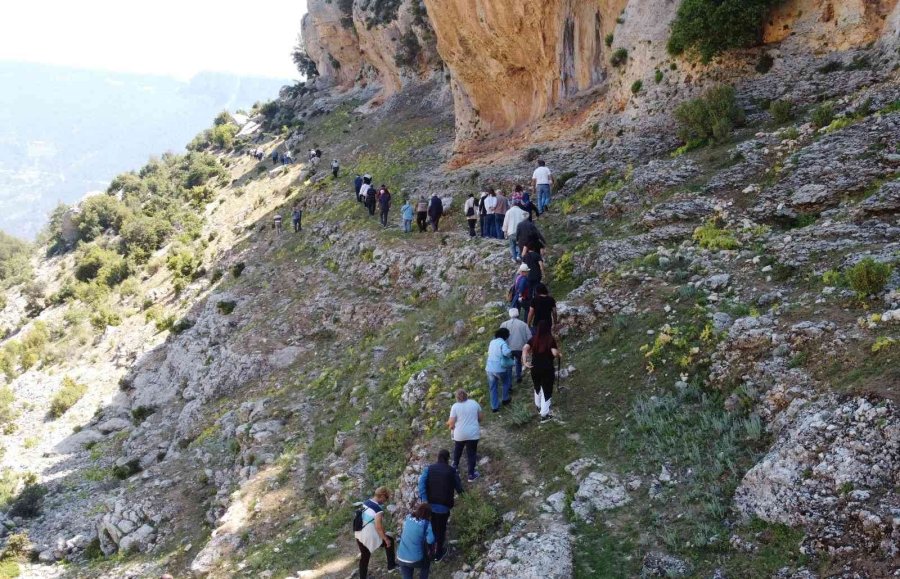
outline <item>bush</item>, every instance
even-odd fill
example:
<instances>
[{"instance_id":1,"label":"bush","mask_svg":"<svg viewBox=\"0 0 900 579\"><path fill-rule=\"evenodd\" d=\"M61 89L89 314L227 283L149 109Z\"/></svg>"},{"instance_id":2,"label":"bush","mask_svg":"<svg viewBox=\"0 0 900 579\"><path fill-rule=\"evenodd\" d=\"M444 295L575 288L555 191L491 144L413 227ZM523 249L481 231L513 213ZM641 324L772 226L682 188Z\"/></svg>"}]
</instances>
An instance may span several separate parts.
<instances>
[{"instance_id":1,"label":"bush","mask_svg":"<svg viewBox=\"0 0 900 579\"><path fill-rule=\"evenodd\" d=\"M2 386L0 389L0 430L8 424L12 423L17 416L17 413L13 407L15 400L15 396L12 390L7 386Z\"/></svg>"},{"instance_id":2,"label":"bush","mask_svg":"<svg viewBox=\"0 0 900 579\"><path fill-rule=\"evenodd\" d=\"M769 111L774 120L777 124L785 124L793 119L793 105L791 101L785 100L776 100L769 104Z\"/></svg>"},{"instance_id":3,"label":"bush","mask_svg":"<svg viewBox=\"0 0 900 579\"><path fill-rule=\"evenodd\" d=\"M479 548L490 535L493 530L500 522L500 515L490 499L484 495L483 491L476 489L463 494L459 499L455 507L457 539L463 552L470 552Z\"/></svg>"},{"instance_id":4,"label":"bush","mask_svg":"<svg viewBox=\"0 0 900 579\"><path fill-rule=\"evenodd\" d=\"M242 274L242 273L245 268L245 262L238 262L232 266L231 271L233 278L239 278Z\"/></svg>"},{"instance_id":5,"label":"bush","mask_svg":"<svg viewBox=\"0 0 900 579\"><path fill-rule=\"evenodd\" d=\"M5 287L10 284L19 281L23 281L29 278L31 274L30 258L32 249L30 244L0 231L0 286Z\"/></svg>"},{"instance_id":6,"label":"bush","mask_svg":"<svg viewBox=\"0 0 900 579\"><path fill-rule=\"evenodd\" d=\"M664 78L664 74L661 70L657 69L654 74L654 79L656 84L660 84Z\"/></svg>"},{"instance_id":7,"label":"bush","mask_svg":"<svg viewBox=\"0 0 900 579\"><path fill-rule=\"evenodd\" d=\"M613 33L607 33L605 37L604 42L607 47L611 47L614 41L614 37Z\"/></svg>"},{"instance_id":8,"label":"bush","mask_svg":"<svg viewBox=\"0 0 900 579\"><path fill-rule=\"evenodd\" d=\"M693 238L701 247L712 250L730 250L737 249L740 245L736 238L728 231L717 227L714 223L708 223L695 229L693 234Z\"/></svg>"},{"instance_id":9,"label":"bush","mask_svg":"<svg viewBox=\"0 0 900 579\"><path fill-rule=\"evenodd\" d=\"M618 67L623 65L627 62L628 58L628 52L626 48L622 47L614 51L611 57L610 62L613 66Z\"/></svg>"},{"instance_id":10,"label":"bush","mask_svg":"<svg viewBox=\"0 0 900 579\"><path fill-rule=\"evenodd\" d=\"M185 247L179 247L172 250L167 257L166 262L167 267L173 274L176 278L191 279L200 268L202 264L202 259L192 249Z\"/></svg>"},{"instance_id":11,"label":"bush","mask_svg":"<svg viewBox=\"0 0 900 579\"><path fill-rule=\"evenodd\" d=\"M217 304L217 308L218 312L224 315L228 315L233 312L236 306L236 301L219 301Z\"/></svg>"},{"instance_id":12,"label":"bush","mask_svg":"<svg viewBox=\"0 0 900 579\"><path fill-rule=\"evenodd\" d=\"M14 559L19 559L24 557L30 553L32 545L29 537L26 532L10 534L7 538L6 545L0 558L5 559L13 558Z\"/></svg>"},{"instance_id":13,"label":"bush","mask_svg":"<svg viewBox=\"0 0 900 579\"><path fill-rule=\"evenodd\" d=\"M141 215L129 220L122 225L121 235L124 248L127 255L134 257L137 262L142 263L146 261L152 253L161 247L172 231L172 226L168 221L158 216L151 216Z\"/></svg>"},{"instance_id":14,"label":"bush","mask_svg":"<svg viewBox=\"0 0 900 579\"><path fill-rule=\"evenodd\" d=\"M861 299L871 295L878 295L883 291L892 274L893 270L892 265L878 262L871 258L866 258L847 270L846 277L851 287Z\"/></svg>"},{"instance_id":15,"label":"bush","mask_svg":"<svg viewBox=\"0 0 900 579\"><path fill-rule=\"evenodd\" d=\"M834 118L834 108L832 103L828 102L829 103L824 103L814 109L811 115L811 121L814 127L817 129L828 127L832 122Z\"/></svg>"},{"instance_id":16,"label":"bush","mask_svg":"<svg viewBox=\"0 0 900 579\"><path fill-rule=\"evenodd\" d=\"M80 211L75 219L79 239L83 241L90 241L98 237L108 229L118 233L122 225L131 213L125 205L115 197L108 195L96 195L87 198L80 206Z\"/></svg>"},{"instance_id":17,"label":"bush","mask_svg":"<svg viewBox=\"0 0 900 579\"><path fill-rule=\"evenodd\" d=\"M37 484L30 484L25 486L16 499L13 500L8 516L12 517L33 518L38 516L41 512L43 504L43 498L47 493L47 489L43 485Z\"/></svg>"},{"instance_id":18,"label":"bush","mask_svg":"<svg viewBox=\"0 0 900 579\"><path fill-rule=\"evenodd\" d=\"M771 55L767 53L760 54L760 56L755 68L756 71L761 74L765 74L769 72L774 64L774 59Z\"/></svg>"},{"instance_id":19,"label":"bush","mask_svg":"<svg viewBox=\"0 0 900 579\"><path fill-rule=\"evenodd\" d=\"M124 480L140 472L141 471L139 459L133 459L122 465L117 465L113 467L112 472L113 476L121 480Z\"/></svg>"},{"instance_id":20,"label":"bush","mask_svg":"<svg viewBox=\"0 0 900 579\"><path fill-rule=\"evenodd\" d=\"M81 249L75 257L74 277L80 281L87 282L95 280L110 287L117 285L130 275L130 269L125 259L115 252L92 244Z\"/></svg>"},{"instance_id":21,"label":"bush","mask_svg":"<svg viewBox=\"0 0 900 579\"><path fill-rule=\"evenodd\" d=\"M641 91L643 87L643 83L642 80L635 80L631 87L631 91L633 94L637 94Z\"/></svg>"},{"instance_id":22,"label":"bush","mask_svg":"<svg viewBox=\"0 0 900 579\"><path fill-rule=\"evenodd\" d=\"M26 300L26 311L28 315L34 317L40 314L46 307L46 287L42 282L32 281L23 286L22 293Z\"/></svg>"},{"instance_id":23,"label":"bush","mask_svg":"<svg viewBox=\"0 0 900 579\"><path fill-rule=\"evenodd\" d=\"M675 114L678 124L678 136L686 143L692 143L708 141L719 142L726 141L734 127L742 125L745 119L744 112L737 103L734 90L732 86L723 85L708 90L702 97L683 102L676 107Z\"/></svg>"},{"instance_id":24,"label":"bush","mask_svg":"<svg viewBox=\"0 0 900 579\"><path fill-rule=\"evenodd\" d=\"M69 409L73 406L83 397L87 390L87 386L78 382L67 376L63 378L61 388L53 397L50 402L49 415L53 418L59 418Z\"/></svg>"},{"instance_id":25,"label":"bush","mask_svg":"<svg viewBox=\"0 0 900 579\"><path fill-rule=\"evenodd\" d=\"M229 150L233 147L234 142L234 138L238 131L238 127L235 125L230 123L228 124L219 125L212 129L210 140L213 144L222 149Z\"/></svg>"},{"instance_id":26,"label":"bush","mask_svg":"<svg viewBox=\"0 0 900 579\"><path fill-rule=\"evenodd\" d=\"M414 30L410 28L401 36L397 52L395 55L395 64L399 67L411 67L415 65L421 51L421 46Z\"/></svg>"},{"instance_id":27,"label":"bush","mask_svg":"<svg viewBox=\"0 0 900 579\"><path fill-rule=\"evenodd\" d=\"M91 325L98 331L103 331L109 326L119 326L122 322L121 316L107 304L99 304L95 309L90 318Z\"/></svg>"},{"instance_id":28,"label":"bush","mask_svg":"<svg viewBox=\"0 0 900 579\"><path fill-rule=\"evenodd\" d=\"M673 23L667 49L672 55L680 55L686 52L696 52L704 63L708 62L716 55L727 50L754 46L762 40L762 31L764 20L770 10L783 0L684 0L680 6Z\"/></svg>"}]
</instances>

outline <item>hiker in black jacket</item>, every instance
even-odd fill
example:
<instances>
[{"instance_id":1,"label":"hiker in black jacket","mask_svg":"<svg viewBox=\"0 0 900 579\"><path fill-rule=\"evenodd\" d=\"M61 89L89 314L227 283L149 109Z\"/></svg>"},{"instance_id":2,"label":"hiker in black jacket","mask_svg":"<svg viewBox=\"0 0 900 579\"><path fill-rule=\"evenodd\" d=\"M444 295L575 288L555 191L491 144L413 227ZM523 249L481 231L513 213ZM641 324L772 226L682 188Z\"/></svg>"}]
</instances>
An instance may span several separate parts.
<instances>
[{"instance_id":1,"label":"hiker in black jacket","mask_svg":"<svg viewBox=\"0 0 900 579\"><path fill-rule=\"evenodd\" d=\"M429 218L433 228L436 233L439 229L439 222L444 212L442 201L435 193L431 199L428 211Z\"/></svg>"},{"instance_id":2,"label":"hiker in black jacket","mask_svg":"<svg viewBox=\"0 0 900 579\"><path fill-rule=\"evenodd\" d=\"M419 478L418 489L420 500L429 503L431 507L431 521L436 541L436 550L435 561L439 561L446 555L445 540L450 511L454 505L454 495L464 493L458 471L449 464L450 454L448 450L443 449L438 452L437 462L426 467Z\"/></svg>"}]
</instances>

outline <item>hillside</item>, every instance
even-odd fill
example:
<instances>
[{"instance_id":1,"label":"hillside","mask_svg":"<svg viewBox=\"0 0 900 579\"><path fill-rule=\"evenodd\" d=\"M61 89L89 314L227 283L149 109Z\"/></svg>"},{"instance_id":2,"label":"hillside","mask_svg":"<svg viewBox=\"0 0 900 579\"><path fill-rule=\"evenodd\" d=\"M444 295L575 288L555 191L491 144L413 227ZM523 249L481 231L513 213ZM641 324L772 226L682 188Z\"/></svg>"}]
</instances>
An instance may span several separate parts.
<instances>
[{"instance_id":1,"label":"hillside","mask_svg":"<svg viewBox=\"0 0 900 579\"><path fill-rule=\"evenodd\" d=\"M709 59L665 45L680 21L679 3L647 1L510 3L310 1L300 61L320 74L254 111L244 132L225 116L184 155L165 155L113 180L109 191L50 221L29 273L9 277L0 322L9 330L0 354L7 385L0 390L4 548L0 575L33 577L349 577L358 555L350 530L352 506L381 484L392 488L391 528L414 503L417 475L449 441L445 424L455 389L462 387L487 408L484 357L490 336L506 315L504 300L515 268L506 242L468 236L461 207L469 192L528 183L538 157L557 173L551 210L536 220L548 241L546 278L559 305L558 335L565 355L552 421L538 424L528 379L513 388L513 404L485 418L477 482L469 483L450 523L451 555L431 568L435 578L654 577L889 577L900 571L900 415L898 393L900 202L900 9L895 2L826 3L813 0L769 3L744 46L717 46ZM402 233L397 201L385 229L353 199L352 176L368 172L400 197L439 194L450 211L438 233ZM521 44L542 22L543 62ZM274 165L269 154L287 147L301 163ZM296 203L304 208L302 232L291 232L290 211ZM323 150L322 167L302 163L311 146ZM386 576L382 555L375 554L370 576ZM334 180L326 166L340 158L343 174ZM272 228L276 212L284 216L285 232ZM8 242L11 259L29 250ZM262 162L246 152L263 148Z\"/></svg>"}]
</instances>

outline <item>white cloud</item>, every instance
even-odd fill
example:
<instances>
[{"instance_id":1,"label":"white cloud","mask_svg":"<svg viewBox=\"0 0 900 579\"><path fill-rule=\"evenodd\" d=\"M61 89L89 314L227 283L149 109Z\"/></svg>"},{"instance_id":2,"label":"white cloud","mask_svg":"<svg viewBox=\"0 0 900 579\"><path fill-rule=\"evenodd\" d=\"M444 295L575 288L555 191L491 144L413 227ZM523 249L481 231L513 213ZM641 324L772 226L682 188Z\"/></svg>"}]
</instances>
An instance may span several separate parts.
<instances>
[{"instance_id":1,"label":"white cloud","mask_svg":"<svg viewBox=\"0 0 900 579\"><path fill-rule=\"evenodd\" d=\"M290 57L290 51L300 30L300 20L306 9L306 0L262 2L226 0L166 0L144 1L114 0L42 0L38 2L11 2L3 8L4 16L0 24L0 60L37 62L85 68L168 75L187 78L200 71L211 70L249 75L294 78L298 76Z\"/></svg>"}]
</instances>

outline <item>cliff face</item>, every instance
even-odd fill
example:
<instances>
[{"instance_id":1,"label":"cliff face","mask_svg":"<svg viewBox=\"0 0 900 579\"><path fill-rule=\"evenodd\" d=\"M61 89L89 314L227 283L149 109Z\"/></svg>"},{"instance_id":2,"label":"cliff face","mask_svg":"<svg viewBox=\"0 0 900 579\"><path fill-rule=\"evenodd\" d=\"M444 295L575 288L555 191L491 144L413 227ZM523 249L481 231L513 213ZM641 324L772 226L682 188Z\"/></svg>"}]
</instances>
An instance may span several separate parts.
<instances>
[{"instance_id":1,"label":"cliff face","mask_svg":"<svg viewBox=\"0 0 900 579\"><path fill-rule=\"evenodd\" d=\"M628 106L633 81L647 79L670 60L664 48L679 2L667 0L435 0L404 0L399 3L376 0L310 1L302 31L325 82L345 87L374 82L383 88L382 97L396 93L407 80L429 75L443 62L453 92L458 146L472 143L490 135L496 137L520 132L562 106L593 91L606 93L605 99L579 101L579 108L620 111ZM861 47L882 37L896 39L900 22L898 0L851 0L843 3L821 0L790 0L774 11L764 30L765 43L796 50L821 52ZM628 51L627 62L616 68L609 59L619 48Z\"/></svg>"}]
</instances>

